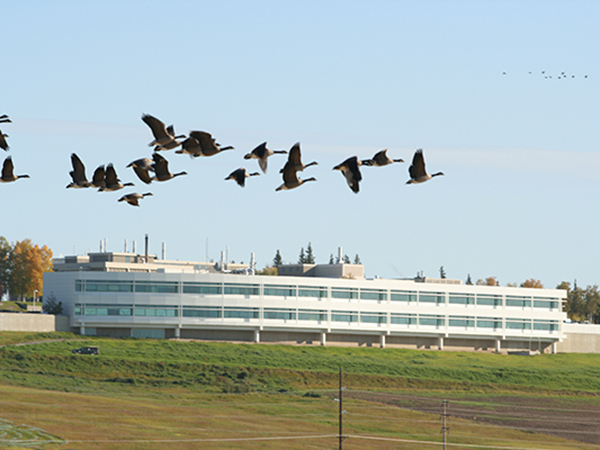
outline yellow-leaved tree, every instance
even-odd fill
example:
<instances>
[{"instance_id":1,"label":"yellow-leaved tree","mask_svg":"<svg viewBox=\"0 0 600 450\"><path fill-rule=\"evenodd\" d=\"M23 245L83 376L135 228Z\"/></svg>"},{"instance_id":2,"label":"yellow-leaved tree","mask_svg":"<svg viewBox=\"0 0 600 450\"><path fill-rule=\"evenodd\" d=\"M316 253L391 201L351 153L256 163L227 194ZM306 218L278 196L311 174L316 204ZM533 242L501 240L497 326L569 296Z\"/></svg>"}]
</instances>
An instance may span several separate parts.
<instances>
[{"instance_id":1,"label":"yellow-leaved tree","mask_svg":"<svg viewBox=\"0 0 600 450\"><path fill-rule=\"evenodd\" d=\"M35 290L37 296L43 295L43 273L52 271L52 252L45 244L42 248L37 245L33 245L30 239L16 242L12 248L9 281L8 285L11 297L21 299L34 295Z\"/></svg>"}]
</instances>

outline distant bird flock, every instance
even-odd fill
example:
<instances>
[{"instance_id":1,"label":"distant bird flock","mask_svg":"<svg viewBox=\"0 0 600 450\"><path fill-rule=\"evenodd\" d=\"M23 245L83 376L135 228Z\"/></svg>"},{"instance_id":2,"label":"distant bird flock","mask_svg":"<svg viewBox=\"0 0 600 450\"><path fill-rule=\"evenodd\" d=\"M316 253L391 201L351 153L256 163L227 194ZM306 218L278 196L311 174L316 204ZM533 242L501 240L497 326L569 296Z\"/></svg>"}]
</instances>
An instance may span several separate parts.
<instances>
[{"instance_id":1,"label":"distant bird flock","mask_svg":"<svg viewBox=\"0 0 600 450\"><path fill-rule=\"evenodd\" d=\"M134 160L128 165L143 183L150 184L154 181L163 182L187 174L186 172L171 173L168 168L169 162L159 152L181 148L175 151L176 154L188 154L191 158L214 156L221 152L235 148L231 146L222 146L206 131L192 131L187 135L176 135L173 125L167 127L162 121L148 114L142 114L142 121L148 125L154 138L148 145L154 149L151 158L145 157ZM315 177L299 178L298 173L311 166L319 164L315 161L304 165L299 143L294 144L290 150L274 150L267 148L267 142L264 142L245 155L244 159L256 159L262 172L267 174L267 159L276 154L288 154L287 161L278 173L282 174L283 183L274 190L278 191L294 189L307 182L317 181ZM111 192L135 185L130 182L122 183L112 163L98 166L94 171L91 182L87 179L85 165L74 152L70 157L73 170L69 172L72 180L66 187L75 189L94 188L101 192ZM350 157L332 168L341 172L351 190L355 193L359 193L359 184L362 179L360 167L380 167L396 163L403 163L404 159L390 159L385 148L367 160L359 160L357 156ZM412 163L408 170L410 177L406 184L422 183L436 176L444 175L441 171L430 175L426 172L423 151L419 148L414 154ZM4 161L0 183L14 182L20 178L29 178L29 175L15 175L12 159L9 155ZM234 180L239 186L244 187L247 178L260 175L259 171L251 173L241 166L229 174L224 180ZM135 192L123 196L117 200L133 206L139 206L139 201L145 197L154 195L150 192L142 194ZM0 131L0 147L7 152L10 148L6 140L8 136ZM11 123L10 118L6 115L1 115L0 123Z\"/></svg>"}]
</instances>

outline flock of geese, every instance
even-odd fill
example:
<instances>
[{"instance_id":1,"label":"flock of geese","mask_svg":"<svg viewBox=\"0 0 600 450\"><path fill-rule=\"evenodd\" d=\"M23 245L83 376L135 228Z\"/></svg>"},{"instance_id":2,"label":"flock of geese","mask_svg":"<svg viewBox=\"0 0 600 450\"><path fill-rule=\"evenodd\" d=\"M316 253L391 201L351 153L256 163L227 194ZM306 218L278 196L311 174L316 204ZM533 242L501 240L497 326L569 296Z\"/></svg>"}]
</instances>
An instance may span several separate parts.
<instances>
[{"instance_id":1,"label":"flock of geese","mask_svg":"<svg viewBox=\"0 0 600 450\"><path fill-rule=\"evenodd\" d=\"M140 158L128 164L143 183L150 184L154 181L163 182L188 173L184 172L173 173L169 171L168 162L159 152L179 148L175 153L188 155L193 158L214 156L223 151L232 150L232 146L221 146L209 133L202 131L192 131L187 135L176 135L173 125L167 127L160 119L144 113L141 120L149 126L154 138L149 144L154 150L151 158L146 157ZM266 141L245 155L244 160L256 159L262 172L267 173L268 158L276 154L288 154L287 161L281 170L283 182L275 191L294 189L307 182L316 181L314 177L301 179L297 174L318 163L314 161L307 164L303 163L299 142L294 144L289 151L268 149ZM121 182L112 163L98 166L94 171L91 182L87 179L85 165L74 152L71 159L73 170L69 172L73 181L65 187L78 189L85 188L96 188L102 192L111 192L120 190L134 184ZM371 159L361 160L355 155L332 168L341 172L353 193L359 193L359 184L362 179L361 166L380 167L396 163L402 163L404 159L393 159L387 156L387 149L377 152ZM441 172L431 174L427 173L422 149L418 149L414 154L412 163L408 170L410 177L406 184L422 183L436 176L445 175ZM15 175L11 155L4 160L0 182L4 183L13 182L21 178L29 178L29 175ZM247 178L260 175L259 171L250 173L244 167L240 167L229 174L224 180L234 180L239 186L244 187ZM154 195L150 192L142 193L133 192L123 196L117 200L135 206L139 206L139 201L145 197ZM0 130L0 148L8 152L7 135ZM7 115L1 115L0 123L12 123Z\"/></svg>"}]
</instances>

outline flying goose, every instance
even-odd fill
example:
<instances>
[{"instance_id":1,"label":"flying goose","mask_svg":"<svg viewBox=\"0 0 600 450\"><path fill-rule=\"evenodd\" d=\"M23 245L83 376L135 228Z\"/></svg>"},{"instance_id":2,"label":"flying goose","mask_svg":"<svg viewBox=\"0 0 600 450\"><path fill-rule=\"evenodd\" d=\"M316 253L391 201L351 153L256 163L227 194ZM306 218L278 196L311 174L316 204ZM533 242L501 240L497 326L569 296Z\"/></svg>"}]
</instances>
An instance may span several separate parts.
<instances>
[{"instance_id":1,"label":"flying goose","mask_svg":"<svg viewBox=\"0 0 600 450\"><path fill-rule=\"evenodd\" d=\"M362 164L366 166L373 166L378 167L387 165L391 164L395 162L399 163L405 161L402 159L392 159L388 157L386 153L388 149L384 149L376 153L371 159L362 161Z\"/></svg>"},{"instance_id":2,"label":"flying goose","mask_svg":"<svg viewBox=\"0 0 600 450\"><path fill-rule=\"evenodd\" d=\"M130 182L122 184L118 178L114 167L111 162L106 168L105 175L105 185L100 187L99 191L116 191L121 189L127 186L134 186L134 184Z\"/></svg>"},{"instance_id":3,"label":"flying goose","mask_svg":"<svg viewBox=\"0 0 600 450\"><path fill-rule=\"evenodd\" d=\"M168 161L158 153L154 153L153 156L155 175L151 180L162 181L166 181L178 176L183 175L187 175L187 172L183 171L175 174L172 174L168 169Z\"/></svg>"},{"instance_id":4,"label":"flying goose","mask_svg":"<svg viewBox=\"0 0 600 450\"><path fill-rule=\"evenodd\" d=\"M409 172L411 179L405 184L413 184L422 183L431 179L436 176L444 175L444 173L440 172L431 175L426 172L424 159L422 149L418 149L414 154L412 164L409 168Z\"/></svg>"},{"instance_id":5,"label":"flying goose","mask_svg":"<svg viewBox=\"0 0 600 450\"><path fill-rule=\"evenodd\" d=\"M2 133L1 129L0 131L0 148L1 148L6 151L8 151L10 147L9 146L5 138L10 137L6 134Z\"/></svg>"},{"instance_id":6,"label":"flying goose","mask_svg":"<svg viewBox=\"0 0 600 450\"><path fill-rule=\"evenodd\" d=\"M154 194L150 193L146 193L142 194L138 193L131 193L123 196L117 201L119 202L124 201L133 206L140 206L138 201L146 196L151 196Z\"/></svg>"},{"instance_id":7,"label":"flying goose","mask_svg":"<svg viewBox=\"0 0 600 450\"><path fill-rule=\"evenodd\" d=\"M354 193L359 193L359 182L363 179L359 168L362 163L356 156L354 156L347 159L343 162L333 167L333 170L340 170L343 175L347 181L348 185Z\"/></svg>"},{"instance_id":8,"label":"flying goose","mask_svg":"<svg viewBox=\"0 0 600 450\"><path fill-rule=\"evenodd\" d=\"M4 161L0 178L0 182L4 183L13 182L20 178L29 178L29 175L14 175L14 166L10 155Z\"/></svg>"},{"instance_id":9,"label":"flying goose","mask_svg":"<svg viewBox=\"0 0 600 450\"><path fill-rule=\"evenodd\" d=\"M81 160L75 153L71 153L71 159L73 170L69 173L73 181L65 188L86 188L90 187L90 183L87 179L85 172L85 167Z\"/></svg>"},{"instance_id":10,"label":"flying goose","mask_svg":"<svg viewBox=\"0 0 600 450\"><path fill-rule=\"evenodd\" d=\"M106 178L106 173L104 165L100 165L95 169L90 187L97 188L101 188L105 186L106 185L105 176Z\"/></svg>"},{"instance_id":11,"label":"flying goose","mask_svg":"<svg viewBox=\"0 0 600 450\"><path fill-rule=\"evenodd\" d=\"M249 153L244 156L244 159L257 159L260 167L263 173L267 173L267 158L275 154L287 154L288 152L284 150L271 150L266 147L267 143L266 141L258 146Z\"/></svg>"},{"instance_id":12,"label":"flying goose","mask_svg":"<svg viewBox=\"0 0 600 450\"><path fill-rule=\"evenodd\" d=\"M127 165L127 167L132 167L134 171L140 180L146 184L150 184L152 180L151 176L149 175L149 171L155 172L153 159L147 158L141 158L134 161Z\"/></svg>"},{"instance_id":13,"label":"flying goose","mask_svg":"<svg viewBox=\"0 0 600 450\"><path fill-rule=\"evenodd\" d=\"M319 164L315 161L308 164L302 163L301 158L300 143L296 143L291 148L288 156L288 160L285 166L280 171L280 173L284 173L285 168L288 164L293 167L297 171L302 171L306 168L313 165Z\"/></svg>"},{"instance_id":14,"label":"flying goose","mask_svg":"<svg viewBox=\"0 0 600 450\"><path fill-rule=\"evenodd\" d=\"M257 172L252 173L248 173L244 167L241 167L232 172L229 176L224 179L227 180L235 180L239 186L244 187L246 178L253 176L258 176L261 174Z\"/></svg>"},{"instance_id":15,"label":"flying goose","mask_svg":"<svg viewBox=\"0 0 600 450\"><path fill-rule=\"evenodd\" d=\"M282 175L284 183L277 188L276 187L276 191L293 189L309 181L318 181L313 177L304 180L297 178L297 166L292 162L288 161L285 165L281 170Z\"/></svg>"},{"instance_id":16,"label":"flying goose","mask_svg":"<svg viewBox=\"0 0 600 450\"><path fill-rule=\"evenodd\" d=\"M184 135L175 136L175 134L173 126L166 127L164 123L158 119L148 114L143 114L142 119L150 128L155 139L147 145L151 146L155 146L154 151L165 150L169 150L178 147L181 143L176 139L181 139L187 137Z\"/></svg>"},{"instance_id":17,"label":"flying goose","mask_svg":"<svg viewBox=\"0 0 600 450\"><path fill-rule=\"evenodd\" d=\"M9 115L4 114L0 116L0 123L12 123L12 122L8 116Z\"/></svg>"},{"instance_id":18,"label":"flying goose","mask_svg":"<svg viewBox=\"0 0 600 450\"><path fill-rule=\"evenodd\" d=\"M212 156L226 150L234 149L234 146L229 146L223 147L214 139L210 133L202 131L191 131L189 135L191 139L187 139L186 148L175 152L178 153L187 153L194 157L205 156Z\"/></svg>"}]
</instances>

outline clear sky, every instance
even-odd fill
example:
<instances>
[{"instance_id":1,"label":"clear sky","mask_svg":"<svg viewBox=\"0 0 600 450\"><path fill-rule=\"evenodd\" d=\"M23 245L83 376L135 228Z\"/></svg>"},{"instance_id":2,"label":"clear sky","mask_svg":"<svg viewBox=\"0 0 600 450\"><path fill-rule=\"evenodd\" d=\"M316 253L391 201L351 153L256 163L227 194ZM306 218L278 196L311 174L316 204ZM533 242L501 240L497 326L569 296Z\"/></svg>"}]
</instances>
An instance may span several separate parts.
<instances>
[{"instance_id":1,"label":"clear sky","mask_svg":"<svg viewBox=\"0 0 600 450\"><path fill-rule=\"evenodd\" d=\"M0 114L9 114L14 122L0 125L8 137L16 174L28 173L32 178L0 185L0 234L12 242L27 238L50 247L56 256L99 250L99 240L106 238L109 251L123 251L125 241L136 241L140 252L146 232L150 239L150 252L160 256L162 241L167 243L167 259L194 260L218 259L228 245L231 260L247 262L254 251L260 268L270 263L278 248L285 262L296 262L300 249L311 242L318 262L326 263L339 246L352 258L358 253L369 277L412 277L419 271L436 278L442 265L450 278L497 276L502 285L536 277L548 288L576 278L580 285L600 283L598 267L600 207L600 3L596 1L209 1L4 1L0 2L1 17ZM153 114L183 134L196 129L211 132L222 145L233 145L235 150L204 159L164 152L173 172L188 171L188 176L144 186L125 165L137 158L151 155L151 130L139 119L143 113ZM291 191L276 192L285 155L270 157L268 174L249 179L244 189L223 178L239 166L258 171L258 162L243 160L243 155L265 140L272 149L287 149L300 141L305 162L319 161L300 175L319 179ZM73 151L85 162L89 179L96 166L113 162L122 181L134 181L136 187L112 193L67 189ZM354 195L333 166L353 155L366 159L385 147L392 158L403 158L407 163L378 168L362 167L361 193ZM406 185L409 163L416 148L423 148L428 171L446 173L420 185ZM116 200L126 192L152 192L137 209Z\"/></svg>"}]
</instances>

